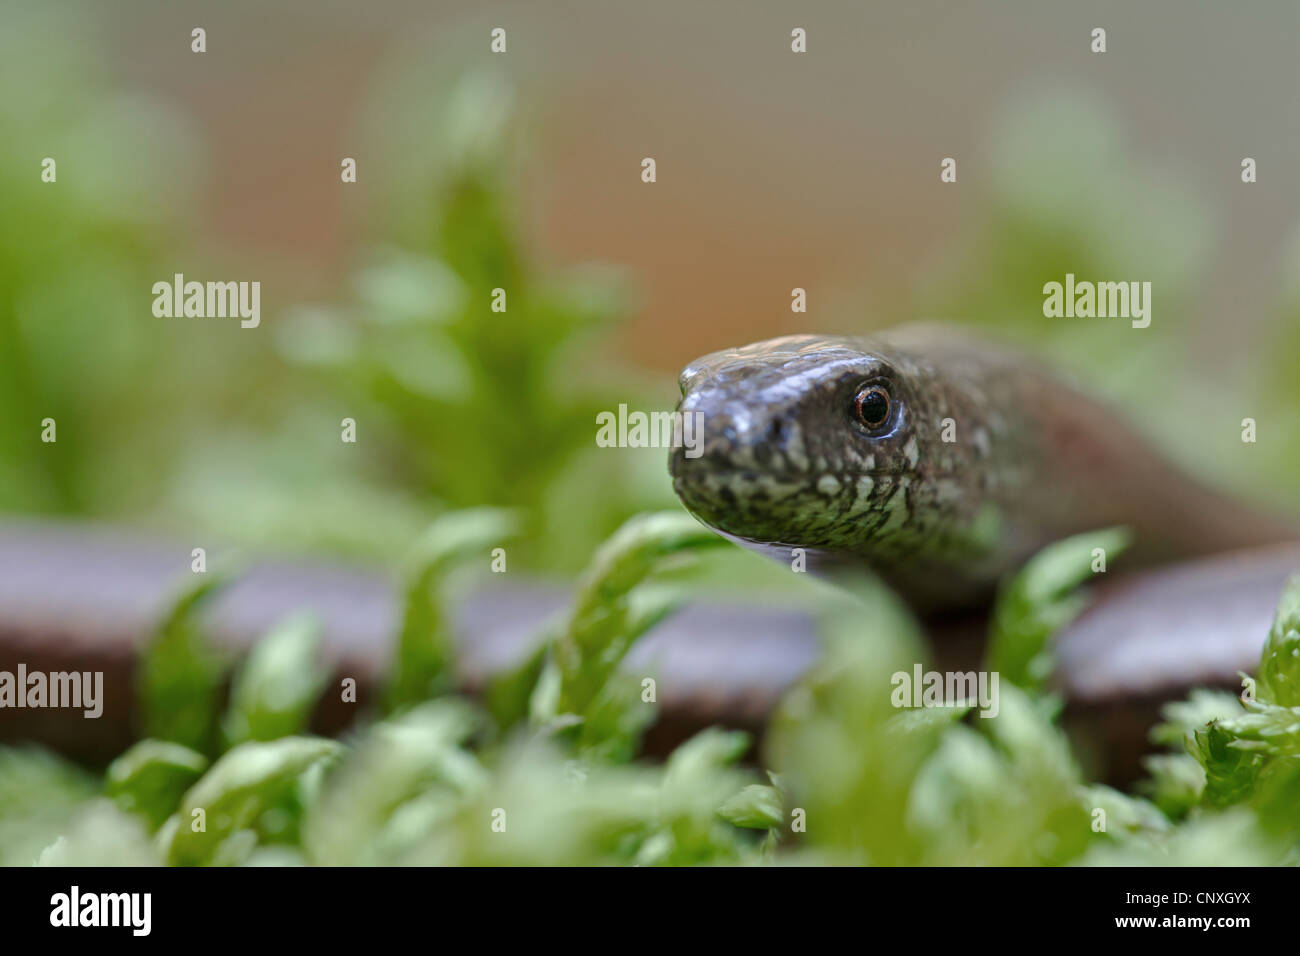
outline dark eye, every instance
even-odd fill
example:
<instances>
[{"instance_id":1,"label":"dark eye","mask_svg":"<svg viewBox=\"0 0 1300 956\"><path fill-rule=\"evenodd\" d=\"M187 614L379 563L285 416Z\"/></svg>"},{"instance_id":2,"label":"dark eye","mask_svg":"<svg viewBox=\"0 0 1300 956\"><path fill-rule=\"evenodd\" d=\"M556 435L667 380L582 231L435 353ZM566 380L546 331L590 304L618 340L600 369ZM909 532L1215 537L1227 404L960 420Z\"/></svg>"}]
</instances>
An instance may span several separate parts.
<instances>
[{"instance_id":1,"label":"dark eye","mask_svg":"<svg viewBox=\"0 0 1300 956\"><path fill-rule=\"evenodd\" d=\"M855 397L854 403L857 420L867 428L873 430L879 428L888 421L891 410L891 401L887 390L877 384L862 388Z\"/></svg>"}]
</instances>

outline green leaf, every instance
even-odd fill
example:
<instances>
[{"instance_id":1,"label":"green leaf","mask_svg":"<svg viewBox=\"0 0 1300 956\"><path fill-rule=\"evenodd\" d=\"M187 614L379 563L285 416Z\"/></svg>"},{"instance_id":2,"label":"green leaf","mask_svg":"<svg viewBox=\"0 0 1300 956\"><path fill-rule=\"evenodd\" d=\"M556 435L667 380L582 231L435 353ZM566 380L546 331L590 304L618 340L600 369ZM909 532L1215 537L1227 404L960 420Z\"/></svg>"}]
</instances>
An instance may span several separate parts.
<instances>
[{"instance_id":1,"label":"green leaf","mask_svg":"<svg viewBox=\"0 0 1300 956\"><path fill-rule=\"evenodd\" d=\"M1247 712L1219 723L1222 730L1236 738L1236 745L1244 749L1252 749L1278 756L1300 756L1300 708L1283 707L1255 702L1247 706Z\"/></svg>"},{"instance_id":2,"label":"green leaf","mask_svg":"<svg viewBox=\"0 0 1300 956\"><path fill-rule=\"evenodd\" d=\"M544 669L549 659L549 641L544 641L514 667L492 676L483 694L483 701L496 724L503 731L521 722L528 720L531 710L530 703L535 690L541 681Z\"/></svg>"},{"instance_id":3,"label":"green leaf","mask_svg":"<svg viewBox=\"0 0 1300 956\"><path fill-rule=\"evenodd\" d=\"M167 852L171 865L215 865L241 862L256 844L265 813L283 807L291 798L301 775L319 761L337 757L344 749L336 742L319 738L291 737L271 742L246 742L225 753L183 797L179 809L179 821Z\"/></svg>"},{"instance_id":4,"label":"green leaf","mask_svg":"<svg viewBox=\"0 0 1300 956\"><path fill-rule=\"evenodd\" d=\"M142 655L137 678L143 733L145 737L173 741L207 755L216 751L221 691L227 664L208 643L199 626L199 613L203 606L232 576L233 572L212 570L199 576L182 591Z\"/></svg>"},{"instance_id":5,"label":"green leaf","mask_svg":"<svg viewBox=\"0 0 1300 956\"><path fill-rule=\"evenodd\" d=\"M454 689L454 638L439 585L452 566L473 556L481 558L485 570L489 565L491 548L500 545L517 532L518 520L512 512L485 508L451 512L437 519L420 539L406 562L403 617L397 643L396 659L386 696L387 707L391 710L410 705Z\"/></svg>"},{"instance_id":6,"label":"green leaf","mask_svg":"<svg viewBox=\"0 0 1300 956\"><path fill-rule=\"evenodd\" d=\"M1093 575L1094 549L1103 549L1107 565L1127 548L1131 537L1124 528L1111 528L1077 535L1052 544L1035 555L1001 590L993 611L988 667L1016 685L1028 688L1041 688L1051 673L1050 639L1082 610L1085 601L1075 590Z\"/></svg>"},{"instance_id":7,"label":"green leaf","mask_svg":"<svg viewBox=\"0 0 1300 956\"><path fill-rule=\"evenodd\" d=\"M1161 711L1164 721L1153 728L1150 735L1153 742L1176 747L1181 747L1188 743L1196 732L1212 721L1225 721L1239 716L1242 712L1241 702L1237 696L1227 692L1196 689L1183 701L1172 701L1163 705Z\"/></svg>"},{"instance_id":8,"label":"green leaf","mask_svg":"<svg viewBox=\"0 0 1300 956\"><path fill-rule=\"evenodd\" d=\"M1141 783L1141 789L1161 811L1171 819L1183 819L1191 809L1199 804L1205 784L1205 771L1199 762L1188 753L1151 755L1144 759L1144 766L1150 775L1148 780Z\"/></svg>"},{"instance_id":9,"label":"green leaf","mask_svg":"<svg viewBox=\"0 0 1300 956\"><path fill-rule=\"evenodd\" d=\"M237 671L233 681L230 700L223 725L228 747L249 740L272 740L301 733L306 730L315 704L329 676L320 659L320 623L308 613L288 617L257 643Z\"/></svg>"},{"instance_id":10,"label":"green leaf","mask_svg":"<svg viewBox=\"0 0 1300 956\"><path fill-rule=\"evenodd\" d=\"M1270 632L1264 646L1259 667L1257 697L1260 701L1288 707L1300 706L1300 574L1289 579L1278 606Z\"/></svg>"},{"instance_id":11,"label":"green leaf","mask_svg":"<svg viewBox=\"0 0 1300 956\"><path fill-rule=\"evenodd\" d=\"M1236 746L1236 735L1216 721L1193 732L1191 750L1206 771L1206 784L1203 794L1205 802L1214 807L1224 807L1244 800L1249 794L1265 763L1264 755Z\"/></svg>"},{"instance_id":12,"label":"green leaf","mask_svg":"<svg viewBox=\"0 0 1300 956\"><path fill-rule=\"evenodd\" d=\"M765 829L781 827L784 821L784 810L781 796L775 787L755 784L747 786L721 806L718 812L722 817L738 827Z\"/></svg>"},{"instance_id":13,"label":"green leaf","mask_svg":"<svg viewBox=\"0 0 1300 956\"><path fill-rule=\"evenodd\" d=\"M642 680L654 677L652 665L635 676L617 669L637 641L678 608L684 600L683 588L675 585L661 585L647 580L629 592L623 633L608 644L603 661L614 663L614 669L599 668L607 673L604 683L587 705L576 740L579 750L591 757L612 762L622 762L634 756L643 734L658 716L657 704L642 699Z\"/></svg>"},{"instance_id":14,"label":"green leaf","mask_svg":"<svg viewBox=\"0 0 1300 956\"><path fill-rule=\"evenodd\" d=\"M1271 760L1261 773L1250 802L1251 807L1255 810L1261 826L1277 841L1289 848L1290 858L1287 862L1292 866L1300 861L1300 807L1300 761L1293 759Z\"/></svg>"},{"instance_id":15,"label":"green leaf","mask_svg":"<svg viewBox=\"0 0 1300 956\"><path fill-rule=\"evenodd\" d=\"M529 723L538 728L553 724L556 720L564 716L572 719L566 722L568 727L581 722L582 718L575 715L560 715L559 709L562 680L562 675L553 655L548 647L535 685L532 690L528 702Z\"/></svg>"},{"instance_id":16,"label":"green leaf","mask_svg":"<svg viewBox=\"0 0 1300 956\"><path fill-rule=\"evenodd\" d=\"M1053 722L1053 700L1034 697L1011 683L1000 684L997 717L973 719L973 727L955 722L942 729L938 747L916 774L905 818L906 829L921 846L921 860L930 864L1041 865L1066 863L1083 851L1092 836L1087 815L1079 800L1079 775L1062 732Z\"/></svg>"},{"instance_id":17,"label":"green leaf","mask_svg":"<svg viewBox=\"0 0 1300 956\"><path fill-rule=\"evenodd\" d=\"M979 724L1002 749L1014 766L1027 777L1054 785L1074 786L1080 775L1066 737L1054 720L1060 709L1060 701L1053 697L1034 697L1014 685L1000 685L999 711L996 717L979 720Z\"/></svg>"},{"instance_id":18,"label":"green leaf","mask_svg":"<svg viewBox=\"0 0 1300 956\"><path fill-rule=\"evenodd\" d=\"M1270 866L1280 863L1278 849L1270 847L1260 830L1253 814L1240 809L1232 811L1204 816L1173 828L1153 841L1102 842L1095 845L1079 863L1088 866L1131 866L1140 867L1163 866L1198 867Z\"/></svg>"},{"instance_id":19,"label":"green leaf","mask_svg":"<svg viewBox=\"0 0 1300 956\"><path fill-rule=\"evenodd\" d=\"M974 707L970 704L962 703L949 705L926 707L915 707L903 710L889 719L886 725L887 732L895 732L904 734L940 730L965 718Z\"/></svg>"},{"instance_id":20,"label":"green leaf","mask_svg":"<svg viewBox=\"0 0 1300 956\"><path fill-rule=\"evenodd\" d=\"M598 551L579 582L574 604L555 646L554 658L561 682L555 712L588 716L628 651L641 636L675 608L681 596L674 588L639 588L673 561L695 551L726 544L723 539L680 511L641 515L626 522ZM623 719L601 721L601 726L629 728L638 722L631 712ZM584 739L584 746L600 746L601 738L590 731ZM639 698L624 697L626 708L638 706ZM606 705L611 701L613 690L602 699Z\"/></svg>"},{"instance_id":21,"label":"green leaf","mask_svg":"<svg viewBox=\"0 0 1300 956\"><path fill-rule=\"evenodd\" d=\"M710 772L733 764L745 754L751 743L750 735L742 731L728 731L717 728L710 728L698 733L677 747L669 757L665 766L665 783L669 786L678 782L706 777Z\"/></svg>"},{"instance_id":22,"label":"green leaf","mask_svg":"<svg viewBox=\"0 0 1300 956\"><path fill-rule=\"evenodd\" d=\"M1131 796L1107 786L1097 784L1080 788L1080 801L1085 810L1090 812L1095 809L1103 809L1106 814L1107 833L1118 839L1137 834L1163 833L1171 829L1172 824L1156 805L1144 799Z\"/></svg>"},{"instance_id":23,"label":"green leaf","mask_svg":"<svg viewBox=\"0 0 1300 956\"><path fill-rule=\"evenodd\" d=\"M83 804L99 793L98 783L89 773L58 755L34 746L9 747L0 745L0 866L28 866L35 862L42 850L67 828L69 821Z\"/></svg>"},{"instance_id":24,"label":"green leaf","mask_svg":"<svg viewBox=\"0 0 1300 956\"><path fill-rule=\"evenodd\" d=\"M140 815L146 820L151 831L156 831L176 809L184 792L197 781L208 766L208 759L202 754L176 743L151 739L139 742L111 763L106 774L106 792L122 810Z\"/></svg>"},{"instance_id":25,"label":"green leaf","mask_svg":"<svg viewBox=\"0 0 1300 956\"><path fill-rule=\"evenodd\" d=\"M45 867L97 867L158 866L160 859L140 819L124 812L110 800L96 799L81 807L56 839L41 851L35 865Z\"/></svg>"},{"instance_id":26,"label":"green leaf","mask_svg":"<svg viewBox=\"0 0 1300 956\"><path fill-rule=\"evenodd\" d=\"M71 805L78 803L97 793L96 781L86 771L57 754L33 745L26 745L17 747L0 745L0 820L15 817L56 804Z\"/></svg>"},{"instance_id":27,"label":"green leaf","mask_svg":"<svg viewBox=\"0 0 1300 956\"><path fill-rule=\"evenodd\" d=\"M329 778L307 812L303 828L305 849L312 862L328 865L366 865L401 862L403 853L409 852L413 830L422 821L431 824L466 796L482 790L485 773L477 758L462 746L482 723L481 716L461 699L447 698L421 704L368 729ZM396 838L404 833L409 839Z\"/></svg>"},{"instance_id":28,"label":"green leaf","mask_svg":"<svg viewBox=\"0 0 1300 956\"><path fill-rule=\"evenodd\" d=\"M636 858L638 863L662 865L682 865L735 857L751 848L750 838L727 821L718 811L743 788L748 775L732 766L749 748L750 736L742 732L710 728L698 733L676 749L664 765L658 791L642 811L649 825Z\"/></svg>"},{"instance_id":29,"label":"green leaf","mask_svg":"<svg viewBox=\"0 0 1300 956\"><path fill-rule=\"evenodd\" d=\"M986 736L963 724L954 724L939 737L937 746L917 771L908 795L906 823L908 830L922 837L924 843L945 862L963 861L957 854L972 852L966 848L975 843L981 830L991 830L1000 821L997 814L1006 812L1021 813L1020 801L1006 793L1011 771L1005 758Z\"/></svg>"}]
</instances>

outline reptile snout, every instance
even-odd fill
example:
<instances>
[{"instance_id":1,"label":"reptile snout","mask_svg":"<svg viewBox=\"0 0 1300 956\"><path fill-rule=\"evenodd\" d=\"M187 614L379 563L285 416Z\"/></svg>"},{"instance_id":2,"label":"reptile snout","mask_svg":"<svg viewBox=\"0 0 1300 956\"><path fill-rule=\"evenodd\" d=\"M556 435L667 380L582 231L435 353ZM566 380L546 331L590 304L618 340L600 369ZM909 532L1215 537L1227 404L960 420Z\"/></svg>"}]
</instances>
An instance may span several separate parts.
<instances>
[{"instance_id":1,"label":"reptile snout","mask_svg":"<svg viewBox=\"0 0 1300 956\"><path fill-rule=\"evenodd\" d=\"M671 451L669 465L674 491L685 507L703 521L719 530L744 537L783 536L788 529L783 513L786 507L797 504L807 483L803 475L790 462L786 440L799 432L780 412L764 402L745 401L731 391L705 386L688 393L678 407L685 415L698 414L701 439L692 458L691 449L679 446Z\"/></svg>"},{"instance_id":2,"label":"reptile snout","mask_svg":"<svg viewBox=\"0 0 1300 956\"><path fill-rule=\"evenodd\" d=\"M694 443L674 448L670 460L670 473L677 478L739 470L760 471L769 467L775 442L779 442L785 430L763 410L741 401L717 399L706 394L690 393L679 403L678 410L682 416L693 418Z\"/></svg>"},{"instance_id":3,"label":"reptile snout","mask_svg":"<svg viewBox=\"0 0 1300 956\"><path fill-rule=\"evenodd\" d=\"M673 448L668 463L676 495L692 513L717 529L751 540L786 541L798 538L813 505L825 509L825 497L818 489L816 468L826 472L840 442L827 406L837 407L842 371L834 367L827 376L817 337L790 337L705 356L685 367L678 381L683 394L677 409L684 416L697 416L695 448ZM842 349L835 354L846 362Z\"/></svg>"}]
</instances>

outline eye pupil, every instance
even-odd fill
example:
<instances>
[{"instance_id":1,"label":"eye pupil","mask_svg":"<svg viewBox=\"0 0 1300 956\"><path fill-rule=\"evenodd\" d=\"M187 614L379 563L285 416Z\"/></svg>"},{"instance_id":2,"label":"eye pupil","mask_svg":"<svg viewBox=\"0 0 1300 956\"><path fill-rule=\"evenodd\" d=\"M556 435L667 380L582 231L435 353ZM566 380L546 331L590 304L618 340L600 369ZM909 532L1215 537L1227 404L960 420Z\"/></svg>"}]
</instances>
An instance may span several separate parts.
<instances>
[{"instance_id":1,"label":"eye pupil","mask_svg":"<svg viewBox=\"0 0 1300 956\"><path fill-rule=\"evenodd\" d=\"M861 390L856 396L855 403L857 414L860 421L869 428L876 428L884 424L888 418L890 410L890 400L887 392L881 386L871 386Z\"/></svg>"}]
</instances>

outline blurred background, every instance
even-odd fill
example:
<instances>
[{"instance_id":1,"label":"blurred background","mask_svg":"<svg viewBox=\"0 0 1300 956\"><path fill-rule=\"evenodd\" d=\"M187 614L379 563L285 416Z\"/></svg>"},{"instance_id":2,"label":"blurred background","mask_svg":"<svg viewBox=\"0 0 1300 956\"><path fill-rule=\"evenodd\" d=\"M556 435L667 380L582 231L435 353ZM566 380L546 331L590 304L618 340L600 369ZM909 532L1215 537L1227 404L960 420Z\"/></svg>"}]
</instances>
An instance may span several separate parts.
<instances>
[{"instance_id":1,"label":"blurred background","mask_svg":"<svg viewBox=\"0 0 1300 956\"><path fill-rule=\"evenodd\" d=\"M0 228L0 511L107 519L192 538L384 559L445 508L484 504L523 506L531 526L519 559L534 570L569 573L631 512L673 505L662 450L597 450L593 415L600 409L672 407L677 369L701 352L802 331L866 332L919 317L983 326L1063 365L1119 404L1165 449L1214 481L1271 503L1300 506L1292 478L1300 461L1300 193L1293 180L1300 154L1300 8L1291 2L1005 3L479 3L404 2L39 4L16 0L0 10L0 174L6 184ZM1041 286L1064 277L1152 282L1153 324L1140 331L1119 320L1045 320ZM189 279L261 281L262 323L153 318L151 285L180 271ZM492 27L507 29L507 54L488 52ZM57 419L58 444L40 444L40 420ZM357 420L358 444L339 442L341 418ZM1258 420L1258 444L1240 442L1241 418ZM490 289L508 289L508 313L490 311ZM958 160L958 183L939 182L942 158ZM1109 52L1090 53L1090 30L1105 27ZM790 312L793 287L808 289L808 313ZM40 182L43 157L57 159L57 184ZM655 157L659 181L642 184L640 161ZM793 27L807 30L808 53L790 52ZM342 158L357 160L357 183L340 182ZM1258 162L1258 183L1240 182L1245 156ZM207 53L191 53L191 29L206 29Z\"/></svg>"},{"instance_id":2,"label":"blurred background","mask_svg":"<svg viewBox=\"0 0 1300 956\"><path fill-rule=\"evenodd\" d=\"M1008 678L996 722L898 714L879 690L923 655L901 611L864 640L862 605L810 590L828 663L787 695L761 756L771 778L730 766L751 746L746 736L705 730L655 769L634 766L645 707L617 681L618 656L671 605L640 582L715 537L670 514L617 537L581 585L555 645L578 662L535 656L486 695L494 730L442 697L450 690L439 546L473 552L504 525L429 524L456 509L508 505L524 519L509 566L564 586L630 514L675 508L662 449L597 449L597 411L673 407L678 369L704 352L794 332L865 333L915 319L948 319L1006 339L1079 377L1191 470L1254 501L1299 510L1300 426L1300 7L1293 2L852 2L450 3L430 0L47 3L5 0L0 19L0 515L112 524L183 544L163 556L186 579L189 548L230 546L393 567L416 546L397 598L383 591L396 633L397 688L343 745L299 735L328 677L304 625L278 626L236 672L226 722L220 722L222 676L190 615L212 584L191 584L157 628L139 670L143 740L111 765L104 783L38 749L0 748L0 862L245 862L259 840L275 862L704 862L771 854L793 807L818 822L801 844L872 862L1069 862L1137 833L1140 863L1296 861L1295 736L1268 758L1288 776L1254 805L1272 840L1256 843L1251 817L1197 814L1241 800L1259 766L1236 762L1219 719L1242 708L1233 696L1194 697L1167 719L1164 744L1199 743L1152 766L1152 804L1084 783L1039 680ZM1044 319L1042 285L1069 272L1084 280L1151 282L1152 321ZM191 280L261 282L261 321L154 318L152 286L179 273ZM813 582L729 547L712 554L695 585L746 588L774 602ZM245 759L264 769L261 804L235 788L248 815L201 845L178 821L239 777ZM95 630L119 579L106 574L61 621L36 621L34 649L48 649L43 624ZM702 673L753 676L758 647L716 652ZM511 840L482 837L489 809L512 806ZM572 713L604 750L561 739ZM1113 807L1112 834L1095 834L1085 811ZM570 788L575 752L588 762L584 787ZM1052 631L1026 611L1036 651ZM793 28L807 30L807 53L790 52ZM1241 182L1242 158L1258 163L1258 183ZM794 287L807 289L807 313L790 311ZM939 181L944 158L957 160L957 183ZM356 420L356 444L339 441L342 419ZM642 158L657 160L657 182L641 182ZM495 27L506 30L506 54L489 52ZM342 159L356 159L357 182L340 181ZM1095 27L1106 29L1107 53L1090 52ZM41 182L43 158L57 160L57 182ZM57 443L40 441L44 418L57 421ZM1257 443L1240 440L1245 417L1257 421ZM508 291L505 314L489 308L496 287ZM206 53L190 51L194 28L206 30ZM322 763L344 761L321 791Z\"/></svg>"}]
</instances>

